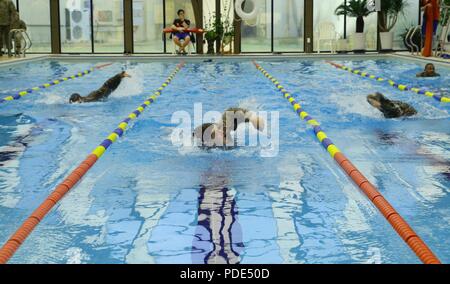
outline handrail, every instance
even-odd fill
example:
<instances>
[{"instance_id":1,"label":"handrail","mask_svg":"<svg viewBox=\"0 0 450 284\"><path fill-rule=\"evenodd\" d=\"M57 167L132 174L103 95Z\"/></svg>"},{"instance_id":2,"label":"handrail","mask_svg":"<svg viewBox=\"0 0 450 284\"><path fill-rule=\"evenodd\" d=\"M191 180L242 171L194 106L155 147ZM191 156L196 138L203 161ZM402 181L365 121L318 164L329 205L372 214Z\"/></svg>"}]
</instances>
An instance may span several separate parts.
<instances>
[{"instance_id":1,"label":"handrail","mask_svg":"<svg viewBox=\"0 0 450 284\"><path fill-rule=\"evenodd\" d=\"M345 66L332 62L326 62L338 69L344 70L356 75L358 75L365 78L369 78L375 80L379 82L387 82L393 87L398 89L402 91L410 91L427 96L433 98L437 101L443 103L450 103L450 98L442 96L430 91L424 90L418 88L410 87L405 85L399 84L391 80L388 80L381 77L376 76L360 70L355 70Z\"/></svg>"},{"instance_id":2,"label":"handrail","mask_svg":"<svg viewBox=\"0 0 450 284\"><path fill-rule=\"evenodd\" d=\"M17 250L25 241L34 229L44 218L50 211L86 174L92 167L103 155L108 148L120 137L122 137L130 121L138 118L150 104L152 104L161 94L164 89L168 86L175 76L184 65L184 63L179 64L168 78L156 92L134 111L124 120L119 124L118 128L113 131L89 156L60 184L56 188L47 198L25 221L3 246L0 250L0 264L5 264L14 255Z\"/></svg>"},{"instance_id":3,"label":"handrail","mask_svg":"<svg viewBox=\"0 0 450 284\"><path fill-rule=\"evenodd\" d=\"M5 103L9 101L19 100L20 99L24 96L32 93L39 90L49 88L56 85L60 84L60 83L82 77L91 73L96 70L112 65L112 63L107 63L109 64L105 64L98 66L93 67L87 70L83 71L71 76L58 79L52 81L48 83L41 85L37 87L31 88L21 91L17 92L15 95L11 95L3 98L4 99L0 99L0 104Z\"/></svg>"},{"instance_id":4,"label":"handrail","mask_svg":"<svg viewBox=\"0 0 450 284\"><path fill-rule=\"evenodd\" d=\"M439 260L423 241L400 215L382 195L350 161L328 137L321 127L319 123L310 116L283 86L260 65L254 62L255 67L269 79L292 105L297 114L311 126L313 127L315 135L331 156L354 182L366 195L370 200L378 209L411 249L419 258L424 264L440 264Z\"/></svg>"},{"instance_id":5,"label":"handrail","mask_svg":"<svg viewBox=\"0 0 450 284\"><path fill-rule=\"evenodd\" d=\"M11 30L10 31L8 37L10 43L15 42L13 39L13 37L17 36L14 34L18 33L22 34L22 38L24 42L25 43L23 48L22 49L23 56L25 57L26 51L30 49L32 46L32 42L28 34L25 29L13 29ZM8 50L8 54L11 58L12 55L12 51L10 47ZM17 48L15 45L15 49Z\"/></svg>"}]
</instances>

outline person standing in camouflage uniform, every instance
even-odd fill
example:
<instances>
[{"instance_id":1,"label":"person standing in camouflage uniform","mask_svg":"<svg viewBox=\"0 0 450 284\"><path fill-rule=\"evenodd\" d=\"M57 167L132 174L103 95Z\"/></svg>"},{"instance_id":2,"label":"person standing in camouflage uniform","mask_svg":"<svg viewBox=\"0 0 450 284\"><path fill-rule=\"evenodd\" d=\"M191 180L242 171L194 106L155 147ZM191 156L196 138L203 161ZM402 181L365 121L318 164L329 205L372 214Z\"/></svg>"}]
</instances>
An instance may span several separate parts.
<instances>
[{"instance_id":1,"label":"person standing in camouflage uniform","mask_svg":"<svg viewBox=\"0 0 450 284\"><path fill-rule=\"evenodd\" d=\"M7 52L10 49L11 45L8 38L10 29L11 22L13 14L17 12L13 3L11 0L0 0L0 48L2 49L5 43ZM2 52L0 52L0 56L2 56Z\"/></svg>"}]
</instances>

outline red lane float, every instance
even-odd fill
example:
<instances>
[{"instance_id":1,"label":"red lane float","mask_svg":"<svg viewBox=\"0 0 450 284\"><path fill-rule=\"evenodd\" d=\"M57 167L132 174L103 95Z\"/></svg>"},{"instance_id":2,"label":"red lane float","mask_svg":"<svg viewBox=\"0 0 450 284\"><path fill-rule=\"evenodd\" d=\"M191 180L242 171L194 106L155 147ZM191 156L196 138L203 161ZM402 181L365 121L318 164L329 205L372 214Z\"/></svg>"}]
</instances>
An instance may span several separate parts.
<instances>
[{"instance_id":1,"label":"red lane float","mask_svg":"<svg viewBox=\"0 0 450 284\"><path fill-rule=\"evenodd\" d=\"M367 179L346 157L343 153L339 152L335 154L334 159L342 169L364 193L369 199L378 209L399 235L404 241L414 252L423 263L428 264L440 264L439 260L431 250L419 236L414 231L408 224L375 187Z\"/></svg>"},{"instance_id":2,"label":"red lane float","mask_svg":"<svg viewBox=\"0 0 450 284\"><path fill-rule=\"evenodd\" d=\"M183 32L192 33L200 34L206 32L202 29L196 28L191 28L187 29L184 29ZM172 28L167 28L162 30L164 31L162 32L167 33L177 33L181 32L177 30Z\"/></svg>"},{"instance_id":3,"label":"red lane float","mask_svg":"<svg viewBox=\"0 0 450 284\"><path fill-rule=\"evenodd\" d=\"M114 63L108 63L106 64L95 66L96 69L101 69L112 65Z\"/></svg>"}]
</instances>

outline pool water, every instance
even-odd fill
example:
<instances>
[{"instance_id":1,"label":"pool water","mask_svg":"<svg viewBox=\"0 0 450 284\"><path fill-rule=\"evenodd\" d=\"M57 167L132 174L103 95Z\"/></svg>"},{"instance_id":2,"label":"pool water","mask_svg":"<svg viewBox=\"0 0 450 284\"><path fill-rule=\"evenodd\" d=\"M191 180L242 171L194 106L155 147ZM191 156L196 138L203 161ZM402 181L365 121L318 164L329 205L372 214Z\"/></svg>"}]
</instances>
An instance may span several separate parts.
<instances>
[{"instance_id":1,"label":"pool water","mask_svg":"<svg viewBox=\"0 0 450 284\"><path fill-rule=\"evenodd\" d=\"M83 179L49 214L12 258L11 263L366 263L420 263L416 257L372 204L340 169L314 137L313 130L301 120L270 82L249 61L215 62L186 63L155 104L146 110L119 141L112 146ZM319 60L262 61L257 61L284 85L317 121L334 142L396 208L443 262L450 263L450 106L421 95L399 91L386 84L363 78L335 68ZM0 243L4 243L24 220L69 173L166 79L178 62L149 62L117 61L113 65L86 76L24 97L20 100L0 105ZM180 147L172 143L172 133L179 125L171 119L174 112L186 111L193 116L195 103L202 103L203 112L214 111L222 112L229 107L242 106L256 111L279 112L279 133L278 152L274 155L264 155L260 147L240 147L227 151ZM44 60L0 68L0 97L87 69L102 62ZM422 64L389 58L335 62L402 83L445 93L449 92L450 69L438 66L439 78L417 79L414 75L423 69ZM416 108L420 114L413 118L387 120L366 102L366 95L378 91L393 99L405 101ZM133 77L125 80L106 102L69 106L68 97L75 92L85 95L122 70L127 70Z\"/></svg>"}]
</instances>

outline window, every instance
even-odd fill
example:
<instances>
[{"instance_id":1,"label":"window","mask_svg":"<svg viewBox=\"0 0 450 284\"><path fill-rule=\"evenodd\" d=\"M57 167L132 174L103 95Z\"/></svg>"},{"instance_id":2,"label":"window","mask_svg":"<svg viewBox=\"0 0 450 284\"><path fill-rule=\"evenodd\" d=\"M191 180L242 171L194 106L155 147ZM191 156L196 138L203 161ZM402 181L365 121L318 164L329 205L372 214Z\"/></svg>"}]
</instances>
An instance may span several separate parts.
<instances>
[{"instance_id":1,"label":"window","mask_svg":"<svg viewBox=\"0 0 450 284\"><path fill-rule=\"evenodd\" d=\"M272 37L271 22L271 0L259 0L255 1L258 11L256 18L251 20L242 20L241 25L241 48L242 52L271 52L271 41ZM244 12L251 12L254 8L251 1L244 1L243 8Z\"/></svg>"},{"instance_id":2,"label":"window","mask_svg":"<svg viewBox=\"0 0 450 284\"><path fill-rule=\"evenodd\" d=\"M204 0L202 1L203 7L202 6L203 18L203 28L207 29L211 28L211 26L215 18L216 12L216 1L214 0ZM203 48L203 52L206 54L208 51L208 44L206 40L205 38ZM213 44L214 53L216 49L216 44Z\"/></svg>"},{"instance_id":3,"label":"window","mask_svg":"<svg viewBox=\"0 0 450 284\"><path fill-rule=\"evenodd\" d=\"M295 51L300 52L304 50L304 0L289 0L287 1L274 1L274 51L281 52L288 52Z\"/></svg>"},{"instance_id":4,"label":"window","mask_svg":"<svg viewBox=\"0 0 450 284\"><path fill-rule=\"evenodd\" d=\"M134 52L162 53L164 50L162 31L164 27L163 18L163 0L133 0L133 23L134 45Z\"/></svg>"},{"instance_id":5,"label":"window","mask_svg":"<svg viewBox=\"0 0 450 284\"><path fill-rule=\"evenodd\" d=\"M47 53L51 52L51 40L50 17L50 2L47 0L20 0L18 4L20 5L20 17L27 25L27 32L32 42L32 48L26 52L40 52Z\"/></svg>"},{"instance_id":6,"label":"window","mask_svg":"<svg viewBox=\"0 0 450 284\"><path fill-rule=\"evenodd\" d=\"M91 30L91 9L90 0L60 0L60 22L61 48L62 52L73 53L92 53Z\"/></svg>"},{"instance_id":7,"label":"window","mask_svg":"<svg viewBox=\"0 0 450 284\"><path fill-rule=\"evenodd\" d=\"M176 18L178 18L177 12L181 9L185 10L185 15L186 19L190 20L191 24L190 27L196 27L195 16L191 0L166 0L166 27L171 26ZM172 43L172 39L169 38L171 34L166 34L167 52L172 53L174 50L174 44ZM195 47L191 44L192 51L195 52Z\"/></svg>"},{"instance_id":8,"label":"window","mask_svg":"<svg viewBox=\"0 0 450 284\"><path fill-rule=\"evenodd\" d=\"M94 51L104 53L124 53L124 39L123 0L93 0L93 19Z\"/></svg>"},{"instance_id":9,"label":"window","mask_svg":"<svg viewBox=\"0 0 450 284\"><path fill-rule=\"evenodd\" d=\"M375 12L369 15L369 16L364 18L364 24L365 22L364 31L366 35L366 50L377 50L377 30L378 32L377 23L377 13ZM353 50L354 35L356 31L356 18L348 17L347 15L347 37L349 40L349 50Z\"/></svg>"},{"instance_id":10,"label":"window","mask_svg":"<svg viewBox=\"0 0 450 284\"><path fill-rule=\"evenodd\" d=\"M419 12L420 14L419 5L419 0L406 0L407 4L403 12L398 15L398 20L393 30L394 34L394 49L401 50L406 48L404 44L402 35L406 33L407 29L408 29L419 24L418 19L419 21Z\"/></svg>"},{"instance_id":11,"label":"window","mask_svg":"<svg viewBox=\"0 0 450 284\"><path fill-rule=\"evenodd\" d=\"M344 2L344 0L327 0L327 5L323 5L323 0L314 0L313 14L314 18L313 22L314 36L314 50L317 50L317 42L319 30L320 23L332 23L335 27L338 39L340 37L344 38L344 34L345 18L344 16L336 16L335 13L336 8ZM328 50L332 49L328 46L326 46L321 50ZM352 21L352 18L347 18L347 21Z\"/></svg>"},{"instance_id":12,"label":"window","mask_svg":"<svg viewBox=\"0 0 450 284\"><path fill-rule=\"evenodd\" d=\"M224 32L231 32L234 28L234 1L232 0L222 0L221 3L221 19L224 26ZM234 44L232 41L232 37L228 35L227 37L224 33L223 41L221 42L223 51L224 53L228 53L232 50L234 50Z\"/></svg>"}]
</instances>

